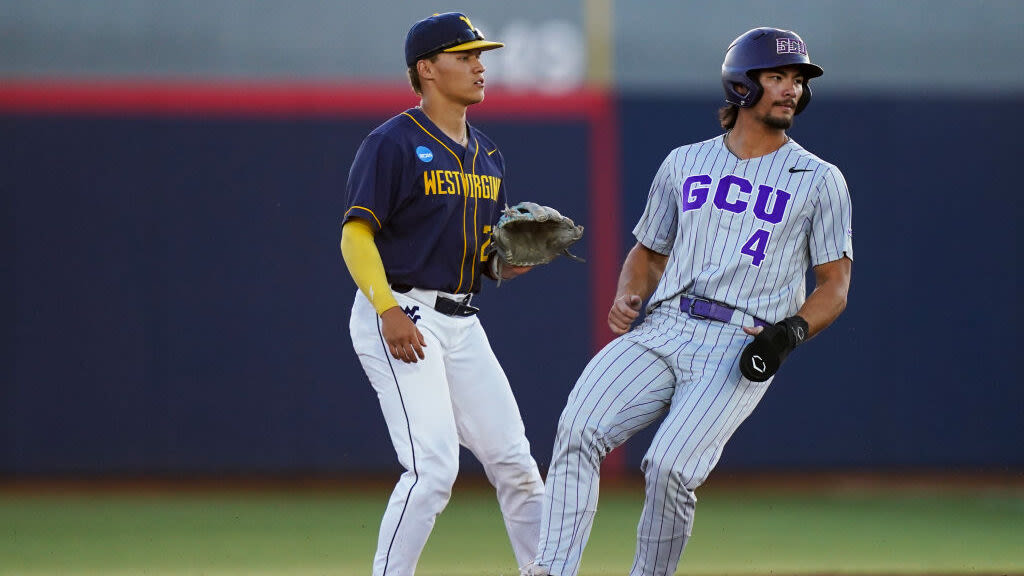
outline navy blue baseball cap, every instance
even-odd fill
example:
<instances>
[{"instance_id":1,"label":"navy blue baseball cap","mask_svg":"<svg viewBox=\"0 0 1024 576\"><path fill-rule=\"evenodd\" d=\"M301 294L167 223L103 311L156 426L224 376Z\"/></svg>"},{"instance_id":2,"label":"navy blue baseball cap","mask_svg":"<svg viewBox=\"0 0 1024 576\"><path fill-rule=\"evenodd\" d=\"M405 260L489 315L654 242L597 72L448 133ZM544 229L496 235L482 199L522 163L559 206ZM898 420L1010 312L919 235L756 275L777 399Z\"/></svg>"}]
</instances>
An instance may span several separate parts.
<instances>
[{"instance_id":1,"label":"navy blue baseball cap","mask_svg":"<svg viewBox=\"0 0 1024 576\"><path fill-rule=\"evenodd\" d=\"M407 65L411 67L419 60L440 52L454 52L474 50L488 50L503 47L503 43L487 41L479 30L473 26L468 17L461 13L451 12L450 13L436 14L415 23L408 32L405 45L405 54Z\"/></svg>"}]
</instances>

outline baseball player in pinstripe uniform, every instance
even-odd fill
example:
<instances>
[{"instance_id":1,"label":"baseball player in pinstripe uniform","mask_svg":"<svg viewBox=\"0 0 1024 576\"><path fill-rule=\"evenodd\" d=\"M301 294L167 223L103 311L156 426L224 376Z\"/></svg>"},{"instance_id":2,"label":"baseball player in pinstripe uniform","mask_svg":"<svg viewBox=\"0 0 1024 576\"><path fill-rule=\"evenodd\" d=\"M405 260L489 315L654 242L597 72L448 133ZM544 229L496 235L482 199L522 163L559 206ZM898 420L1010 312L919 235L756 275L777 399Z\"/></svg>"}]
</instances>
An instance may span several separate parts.
<instances>
[{"instance_id":1,"label":"baseball player in pinstripe uniform","mask_svg":"<svg viewBox=\"0 0 1024 576\"><path fill-rule=\"evenodd\" d=\"M405 52L412 89L422 97L421 105L397 115L373 131L361 144L351 168L341 248L346 264L358 287L351 315L350 330L354 347L376 393L399 461L405 469L393 491L382 520L373 568L374 576L411 576L438 514L446 507L458 471L460 443L480 460L494 487L519 567L528 563L536 553L543 486L509 382L490 347L470 298L481 289L482 275L509 280L529 268L499 264L489 247L490 231L505 204L505 162L493 141L466 121L466 108L484 99L484 70L480 53L504 45L486 40L463 13L444 13L416 22L407 35Z\"/></svg>"},{"instance_id":2,"label":"baseball player in pinstripe uniform","mask_svg":"<svg viewBox=\"0 0 1024 576\"><path fill-rule=\"evenodd\" d=\"M625 260L607 323L618 337L595 356L582 373L561 416L548 475L537 558L522 574L576 576L597 507L599 465L611 450L660 417L664 417L642 461L646 490L631 576L673 575L691 533L696 501L695 492L718 462L727 441L756 406L789 351L827 327L845 309L852 264L851 201L840 169L813 155L787 136L786 130L811 99L809 80L823 74L809 59L804 42L792 31L758 27L738 37L727 50L722 71L727 105L718 112L725 134L673 150L663 162L651 186L646 208L634 231L637 242ZM644 300L651 298L644 323L629 331ZM805 294L805 273L812 266L816 285L810 295Z\"/></svg>"}]
</instances>

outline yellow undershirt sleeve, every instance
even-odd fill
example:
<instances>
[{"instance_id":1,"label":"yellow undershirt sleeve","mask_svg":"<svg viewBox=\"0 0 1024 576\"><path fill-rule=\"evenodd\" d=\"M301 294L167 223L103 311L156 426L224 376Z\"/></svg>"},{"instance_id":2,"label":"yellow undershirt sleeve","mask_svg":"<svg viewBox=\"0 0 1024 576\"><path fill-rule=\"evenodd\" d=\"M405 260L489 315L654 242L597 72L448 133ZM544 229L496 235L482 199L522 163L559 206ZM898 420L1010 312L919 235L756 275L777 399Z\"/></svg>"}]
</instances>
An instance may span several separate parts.
<instances>
[{"instance_id":1,"label":"yellow undershirt sleeve","mask_svg":"<svg viewBox=\"0 0 1024 576\"><path fill-rule=\"evenodd\" d=\"M374 231L369 222L355 218L344 224L340 246L343 258L353 279L359 288L372 304L379 315L390 308L398 305L387 281L382 259L374 241Z\"/></svg>"}]
</instances>

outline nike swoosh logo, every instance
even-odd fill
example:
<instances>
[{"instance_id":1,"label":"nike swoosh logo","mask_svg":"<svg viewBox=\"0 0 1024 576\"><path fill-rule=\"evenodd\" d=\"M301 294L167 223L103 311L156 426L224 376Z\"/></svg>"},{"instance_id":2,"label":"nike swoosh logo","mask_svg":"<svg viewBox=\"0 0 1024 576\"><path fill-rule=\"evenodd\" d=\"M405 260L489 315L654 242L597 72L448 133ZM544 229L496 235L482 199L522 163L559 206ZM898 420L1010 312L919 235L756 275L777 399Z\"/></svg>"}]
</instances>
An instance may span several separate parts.
<instances>
[{"instance_id":1,"label":"nike swoosh logo","mask_svg":"<svg viewBox=\"0 0 1024 576\"><path fill-rule=\"evenodd\" d=\"M494 149L490 151L485 153L489 156L491 155L498 150L497 149L497 148Z\"/></svg>"},{"instance_id":2,"label":"nike swoosh logo","mask_svg":"<svg viewBox=\"0 0 1024 576\"><path fill-rule=\"evenodd\" d=\"M806 172L813 171L813 169L798 169L794 167L790 167L788 171L791 173Z\"/></svg>"}]
</instances>

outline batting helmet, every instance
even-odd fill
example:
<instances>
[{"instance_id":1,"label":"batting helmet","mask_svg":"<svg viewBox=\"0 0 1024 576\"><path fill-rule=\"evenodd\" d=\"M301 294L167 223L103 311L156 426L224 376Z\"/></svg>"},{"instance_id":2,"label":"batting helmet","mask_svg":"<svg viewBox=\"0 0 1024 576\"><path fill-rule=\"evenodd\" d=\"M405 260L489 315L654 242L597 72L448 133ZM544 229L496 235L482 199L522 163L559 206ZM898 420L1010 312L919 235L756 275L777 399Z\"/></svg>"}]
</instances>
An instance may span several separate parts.
<instances>
[{"instance_id":1,"label":"batting helmet","mask_svg":"<svg viewBox=\"0 0 1024 576\"><path fill-rule=\"evenodd\" d=\"M727 102L743 108L754 106L761 97L763 90L753 74L757 70L776 68L793 65L799 66L803 69L804 79L804 89L795 111L797 115L805 108L812 96L808 80L823 75L823 69L810 62L806 45L796 32L767 27L751 29L734 40L727 50L722 67L722 80ZM738 84L747 88L747 94L741 94L734 87Z\"/></svg>"}]
</instances>

